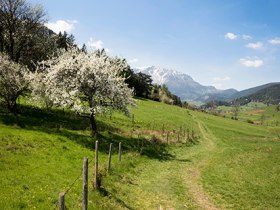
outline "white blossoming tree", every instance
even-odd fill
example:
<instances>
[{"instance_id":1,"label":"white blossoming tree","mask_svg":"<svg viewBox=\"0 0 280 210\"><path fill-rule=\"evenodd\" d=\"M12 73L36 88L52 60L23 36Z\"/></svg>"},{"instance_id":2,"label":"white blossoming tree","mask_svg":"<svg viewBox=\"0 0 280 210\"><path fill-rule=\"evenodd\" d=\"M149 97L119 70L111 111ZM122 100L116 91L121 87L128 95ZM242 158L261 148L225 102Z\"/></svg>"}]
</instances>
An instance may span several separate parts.
<instances>
[{"instance_id":1,"label":"white blossoming tree","mask_svg":"<svg viewBox=\"0 0 280 210\"><path fill-rule=\"evenodd\" d=\"M130 89L124 81L126 79L120 76L120 74L127 65L125 61L109 57L103 52L98 51L93 53L87 53L74 49L61 53L60 56L56 57L44 62L41 65L47 72L43 82L46 86L46 93L53 103L63 107L67 107L74 111L80 115L89 118L91 127L92 135L95 135L97 130L96 123L96 114L110 110L119 110L125 113L128 113L128 105L133 103L133 90Z\"/></svg>"},{"instance_id":2,"label":"white blossoming tree","mask_svg":"<svg viewBox=\"0 0 280 210\"><path fill-rule=\"evenodd\" d=\"M34 72L30 72L29 76L30 80L31 92L31 97L29 97L29 100L35 101L39 103L35 104L40 107L47 108L45 109L50 110L53 106L53 102L50 97L50 96L47 92L48 87L47 86L45 82L46 82L46 78L47 74L46 68L44 66L40 67L40 65L38 65L36 71Z\"/></svg>"},{"instance_id":3,"label":"white blossoming tree","mask_svg":"<svg viewBox=\"0 0 280 210\"><path fill-rule=\"evenodd\" d=\"M29 79L28 75L29 71L27 67L21 65L11 60L7 55L3 54L0 53L0 98L3 100L4 104L9 111L15 114L16 114L18 110L17 103L17 99L28 92Z\"/></svg>"}]
</instances>

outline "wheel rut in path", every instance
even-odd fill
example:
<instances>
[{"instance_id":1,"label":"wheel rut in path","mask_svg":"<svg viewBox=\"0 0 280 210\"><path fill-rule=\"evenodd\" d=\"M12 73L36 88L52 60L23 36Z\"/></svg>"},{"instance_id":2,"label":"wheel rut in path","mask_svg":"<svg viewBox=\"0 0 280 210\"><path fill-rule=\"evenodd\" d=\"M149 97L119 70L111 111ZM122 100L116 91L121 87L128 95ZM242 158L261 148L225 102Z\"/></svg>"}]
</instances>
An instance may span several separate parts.
<instances>
[{"instance_id":1,"label":"wheel rut in path","mask_svg":"<svg viewBox=\"0 0 280 210\"><path fill-rule=\"evenodd\" d=\"M198 123L198 127L201 134L201 138L204 140L200 143L203 148L200 152L201 158L198 163L194 164L191 168L187 169L187 172L188 176L186 177L186 181L188 185L189 192L194 201L197 205L199 207L202 209L211 210L216 210L218 209L211 199L209 195L207 194L203 188L203 186L201 178L201 172L206 165L207 165L212 153L216 147L216 145L214 141L216 139L214 135L209 130L204 123L199 120L193 116L194 120Z\"/></svg>"}]
</instances>

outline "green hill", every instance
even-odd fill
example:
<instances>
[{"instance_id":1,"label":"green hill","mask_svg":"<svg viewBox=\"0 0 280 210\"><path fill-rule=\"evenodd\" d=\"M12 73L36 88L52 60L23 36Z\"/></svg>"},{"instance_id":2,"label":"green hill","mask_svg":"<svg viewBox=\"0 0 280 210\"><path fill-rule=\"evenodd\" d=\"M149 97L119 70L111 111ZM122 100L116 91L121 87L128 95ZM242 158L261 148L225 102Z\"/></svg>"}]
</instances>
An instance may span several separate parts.
<instances>
[{"instance_id":1,"label":"green hill","mask_svg":"<svg viewBox=\"0 0 280 210\"><path fill-rule=\"evenodd\" d=\"M100 171L102 175L101 190L98 192L89 190L89 209L156 209L161 207L165 209L207 209L211 208L236 209L280 209L279 197L280 193L278 176L280 172L279 157L280 147L278 134L270 132L268 127L249 124L176 107L153 101L137 99L137 107L131 108L133 118L126 117L119 113L115 113L111 116L98 116L100 151ZM94 141L91 137L87 121L64 110L46 111L26 105L21 109L20 126L16 125L16 119L11 115L1 112L0 117L0 176L1 182L0 209L55 209L59 193L70 189L66 195L66 204L69 209L81 209L81 194L82 184L81 169L84 156L88 156L90 160L89 176L91 189L92 179L94 150ZM110 141L113 144L112 172L109 176L106 172L107 162L107 153ZM117 159L117 145L120 140L123 145L123 157L121 163Z\"/></svg>"},{"instance_id":2,"label":"green hill","mask_svg":"<svg viewBox=\"0 0 280 210\"><path fill-rule=\"evenodd\" d=\"M231 95L229 99L233 100L239 98L245 97L255 93L263 89L268 88L271 86L276 85L278 84L279 86L279 82L274 82L276 83L270 83L254 87L240 91L239 92L232 95Z\"/></svg>"},{"instance_id":3,"label":"green hill","mask_svg":"<svg viewBox=\"0 0 280 210\"><path fill-rule=\"evenodd\" d=\"M270 104L279 104L280 102L280 84L275 84L270 86L257 91L257 92L254 93L247 96L236 99L239 103L244 104L245 104L252 101L256 101L265 103Z\"/></svg>"}]
</instances>

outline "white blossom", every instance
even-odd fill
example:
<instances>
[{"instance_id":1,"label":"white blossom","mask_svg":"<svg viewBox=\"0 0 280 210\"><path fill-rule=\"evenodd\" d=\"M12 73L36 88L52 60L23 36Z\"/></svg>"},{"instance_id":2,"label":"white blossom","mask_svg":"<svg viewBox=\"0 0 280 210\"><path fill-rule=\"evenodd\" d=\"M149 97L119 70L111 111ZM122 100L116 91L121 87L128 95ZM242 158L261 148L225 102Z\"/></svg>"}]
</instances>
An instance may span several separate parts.
<instances>
[{"instance_id":1,"label":"white blossom","mask_svg":"<svg viewBox=\"0 0 280 210\"><path fill-rule=\"evenodd\" d=\"M28 90L29 80L28 74L29 72L28 68L17 63L11 60L7 55L0 53L0 97L4 102L9 111L16 113L17 109L17 101L18 97L23 95L27 93Z\"/></svg>"},{"instance_id":2,"label":"white blossom","mask_svg":"<svg viewBox=\"0 0 280 210\"><path fill-rule=\"evenodd\" d=\"M44 65L40 65L43 72L46 72L41 83L45 85L45 93L52 102L63 107L66 107L82 115L93 116L97 114L111 109L118 110L128 113L128 105L133 103L133 90L130 89L125 82L125 78L121 77L120 74L129 65L123 60L109 57L103 52L98 51L93 53L88 54L74 49L62 52L59 56L44 62Z\"/></svg>"}]
</instances>

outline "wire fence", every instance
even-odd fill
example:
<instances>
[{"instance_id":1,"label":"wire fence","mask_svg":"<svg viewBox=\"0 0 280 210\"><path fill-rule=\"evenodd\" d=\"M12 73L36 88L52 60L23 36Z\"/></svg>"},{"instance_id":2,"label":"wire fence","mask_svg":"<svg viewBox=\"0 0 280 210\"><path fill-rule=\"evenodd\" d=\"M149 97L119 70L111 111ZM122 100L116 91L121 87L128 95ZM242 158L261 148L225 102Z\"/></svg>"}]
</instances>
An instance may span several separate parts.
<instances>
[{"instance_id":1,"label":"wire fence","mask_svg":"<svg viewBox=\"0 0 280 210\"><path fill-rule=\"evenodd\" d=\"M80 172L78 175L71 184L67 187L63 193L65 200L66 206L65 204L65 209L69 210L74 209L81 209L82 207L82 196L81 191L83 183L83 167L81 167ZM59 207L59 199L57 199L57 200L53 206L52 210L57 210ZM93 161L94 160L89 160L91 161L88 161L88 168ZM58 196L57 198L59 198Z\"/></svg>"},{"instance_id":2,"label":"wire fence","mask_svg":"<svg viewBox=\"0 0 280 210\"><path fill-rule=\"evenodd\" d=\"M81 192L84 183L83 176L84 167L82 167L80 172L70 185L66 188L64 192L59 194L59 196L53 206L53 209L65 209L69 210L74 209L85 209L83 203L84 205L83 195ZM153 145L157 144L157 138L155 138L155 134L162 138L160 142L170 144L168 143L190 142L197 138L197 137L193 128L188 128L181 126L176 129L168 129L168 125L161 124L163 125L157 125L157 128L151 128L155 131L152 136L152 138L148 141ZM95 182L98 180L97 174L99 174L97 164L98 166L98 140L95 146L95 154L97 154L97 159L95 155L95 160L91 159L88 163L87 167L89 167L90 163L95 162L95 166L94 179L95 181L93 186L97 187ZM141 153L143 147L145 147L142 142L138 141L142 139L140 133L137 133L138 143L137 141L138 149ZM121 161L121 157L122 151L121 147L121 142L119 142L118 160ZM110 163L108 166L108 173L110 169ZM132 136L134 135L132 130L131 135ZM64 196L61 201L61 195ZM64 202L62 206L60 202ZM110 153L111 148L108 152Z\"/></svg>"}]
</instances>

